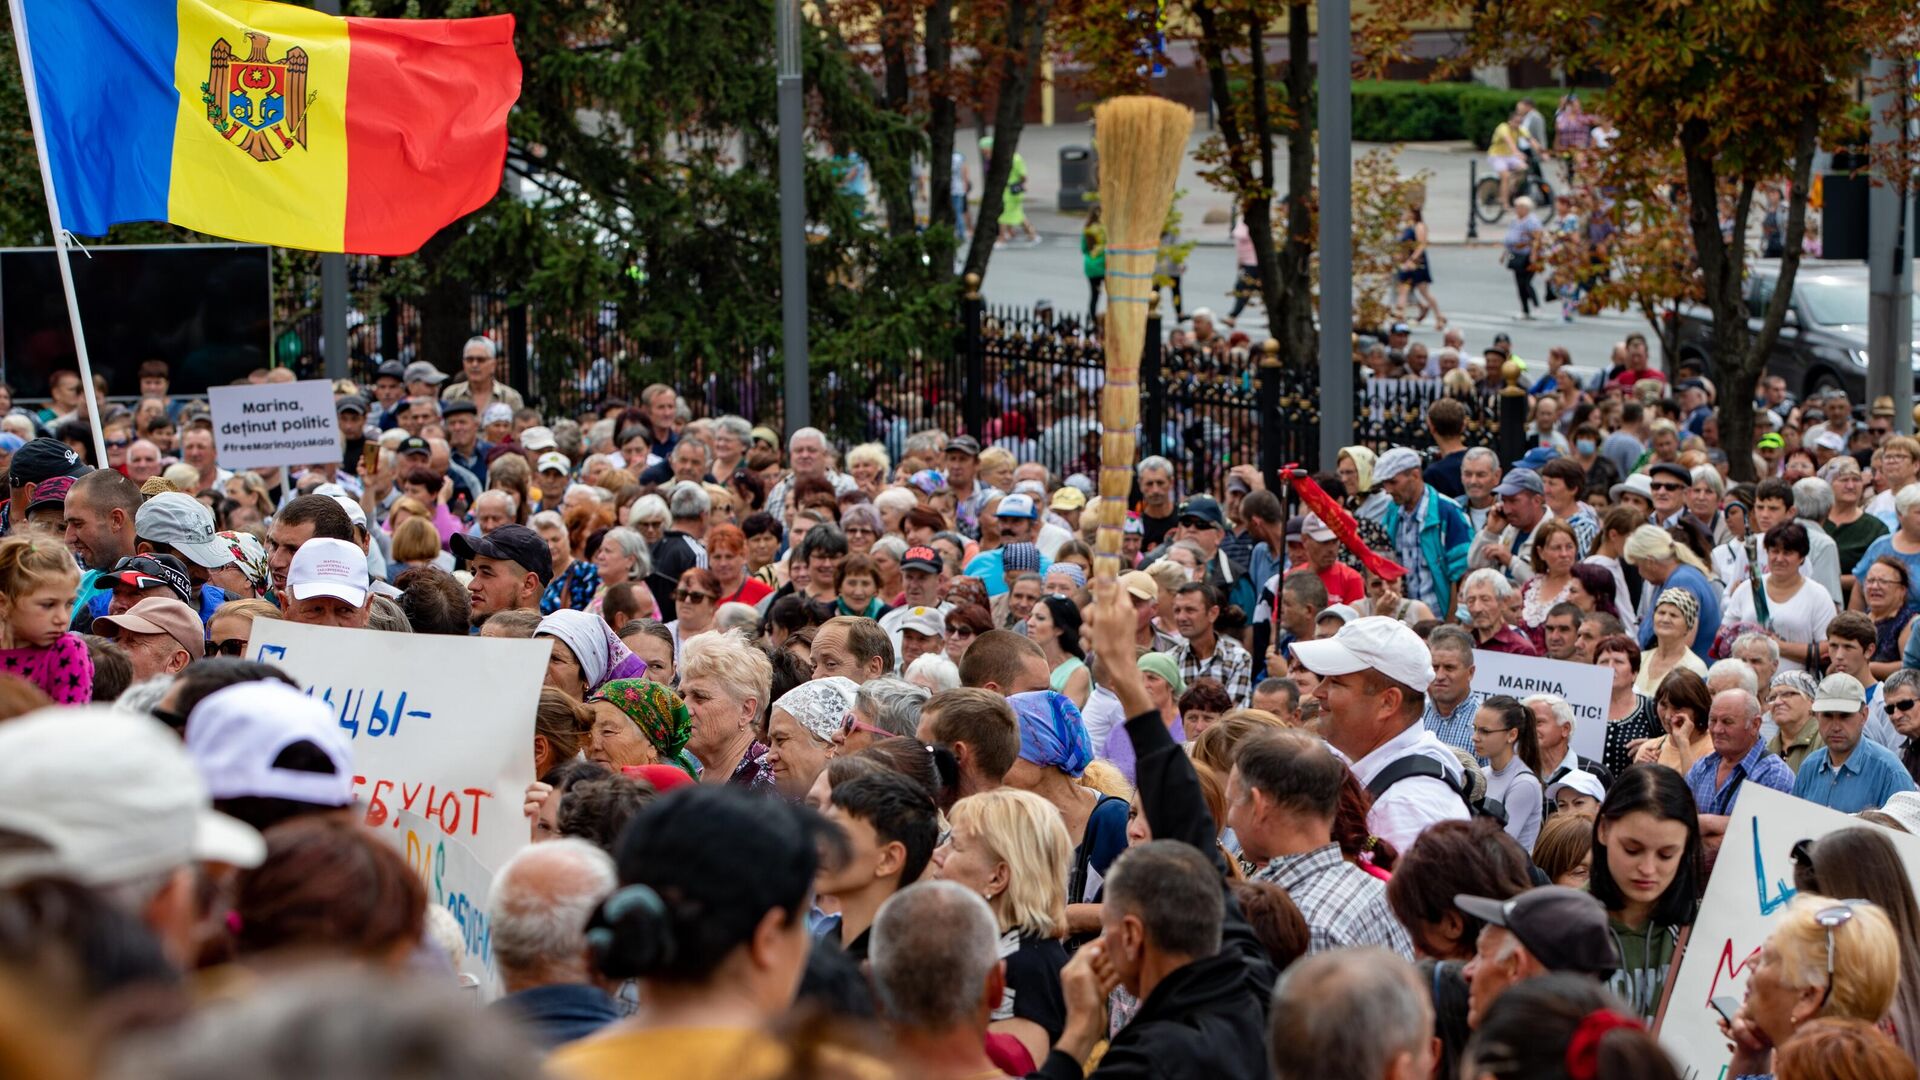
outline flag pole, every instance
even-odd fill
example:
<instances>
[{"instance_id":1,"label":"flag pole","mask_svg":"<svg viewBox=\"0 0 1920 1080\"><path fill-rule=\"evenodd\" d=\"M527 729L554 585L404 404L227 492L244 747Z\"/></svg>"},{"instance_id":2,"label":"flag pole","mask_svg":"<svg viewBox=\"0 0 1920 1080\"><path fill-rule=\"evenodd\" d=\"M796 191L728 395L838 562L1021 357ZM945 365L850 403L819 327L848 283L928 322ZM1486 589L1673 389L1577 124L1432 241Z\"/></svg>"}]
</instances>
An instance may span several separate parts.
<instances>
[{"instance_id":1,"label":"flag pole","mask_svg":"<svg viewBox=\"0 0 1920 1080\"><path fill-rule=\"evenodd\" d=\"M24 0L8 0L30 120L51 227L55 252L64 291L89 418L96 467L108 468L100 405L96 393L69 256L66 231L63 227L46 142L24 8Z\"/></svg>"}]
</instances>

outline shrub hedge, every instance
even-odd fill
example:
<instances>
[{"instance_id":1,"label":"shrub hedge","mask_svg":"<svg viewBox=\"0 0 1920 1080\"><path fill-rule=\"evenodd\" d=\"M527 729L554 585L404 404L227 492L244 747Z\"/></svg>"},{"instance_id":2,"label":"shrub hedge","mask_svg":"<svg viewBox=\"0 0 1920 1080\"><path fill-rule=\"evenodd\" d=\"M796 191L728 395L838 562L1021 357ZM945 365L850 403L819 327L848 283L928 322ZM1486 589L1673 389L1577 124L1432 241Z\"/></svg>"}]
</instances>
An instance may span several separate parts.
<instances>
[{"instance_id":1,"label":"shrub hedge","mask_svg":"<svg viewBox=\"0 0 1920 1080\"><path fill-rule=\"evenodd\" d=\"M1560 92L1551 87L1534 90L1500 90L1468 83L1426 83L1411 81L1355 81L1353 85L1353 139L1368 142L1414 142L1470 140L1484 150L1495 127L1509 116L1519 99L1530 97L1547 116L1549 133Z\"/></svg>"}]
</instances>

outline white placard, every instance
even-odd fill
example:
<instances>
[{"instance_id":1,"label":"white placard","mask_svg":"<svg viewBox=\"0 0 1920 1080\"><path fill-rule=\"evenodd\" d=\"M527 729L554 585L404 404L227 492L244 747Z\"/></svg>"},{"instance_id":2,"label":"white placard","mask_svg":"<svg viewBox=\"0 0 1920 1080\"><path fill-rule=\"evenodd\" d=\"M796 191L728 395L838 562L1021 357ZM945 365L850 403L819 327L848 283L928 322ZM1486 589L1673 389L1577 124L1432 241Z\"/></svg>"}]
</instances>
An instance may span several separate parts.
<instances>
[{"instance_id":1,"label":"white placard","mask_svg":"<svg viewBox=\"0 0 1920 1080\"><path fill-rule=\"evenodd\" d=\"M1569 741L1574 754L1599 762L1604 754L1608 707L1612 688L1611 668L1480 650L1475 650L1471 690L1489 695L1503 694L1522 699L1534 694L1552 694L1567 701L1575 714L1575 725Z\"/></svg>"},{"instance_id":2,"label":"white placard","mask_svg":"<svg viewBox=\"0 0 1920 1080\"><path fill-rule=\"evenodd\" d=\"M331 384L326 379L289 382L210 387L208 393L219 464L228 470L302 465L341 460L343 452Z\"/></svg>"},{"instance_id":3,"label":"white placard","mask_svg":"<svg viewBox=\"0 0 1920 1080\"><path fill-rule=\"evenodd\" d=\"M1732 1056L1708 1001L1716 995L1744 1000L1747 979L1765 940L1796 893L1791 852L1796 842L1852 827L1878 828L1898 850L1913 888L1920 893L1920 837L1889 830L1748 781L1741 785L1701 908L1671 988L1658 1037L1681 1068L1682 1076L1717 1077L1724 1071Z\"/></svg>"},{"instance_id":4,"label":"white placard","mask_svg":"<svg viewBox=\"0 0 1920 1080\"><path fill-rule=\"evenodd\" d=\"M430 827L429 835L450 837L466 847L486 870L495 870L529 840L529 826L521 811L525 788L534 778L532 747L539 695L551 646L549 641L425 635L312 626L262 618L254 628L249 647L252 658L281 667L312 695L326 701L350 736L354 756L356 801L365 808L365 822L405 850L399 811L409 811Z\"/></svg>"},{"instance_id":5,"label":"white placard","mask_svg":"<svg viewBox=\"0 0 1920 1080\"><path fill-rule=\"evenodd\" d=\"M410 868L420 876L426 888L428 903L447 909L460 929L463 949L459 962L460 973L472 977L484 1000L492 1000L501 995L491 947L491 928L488 903L495 873L481 863L469 848L429 821L409 811L400 810L393 813L394 833Z\"/></svg>"}]
</instances>

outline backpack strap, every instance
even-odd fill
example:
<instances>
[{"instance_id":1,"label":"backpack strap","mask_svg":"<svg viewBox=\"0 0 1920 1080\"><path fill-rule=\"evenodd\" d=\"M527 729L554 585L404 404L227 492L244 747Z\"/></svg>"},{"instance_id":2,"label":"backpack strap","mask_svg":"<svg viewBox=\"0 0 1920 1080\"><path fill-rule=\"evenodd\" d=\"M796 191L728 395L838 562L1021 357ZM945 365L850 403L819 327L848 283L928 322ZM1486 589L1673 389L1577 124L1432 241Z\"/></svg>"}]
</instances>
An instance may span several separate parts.
<instances>
[{"instance_id":1,"label":"backpack strap","mask_svg":"<svg viewBox=\"0 0 1920 1080\"><path fill-rule=\"evenodd\" d=\"M1420 777L1438 779L1464 798L1460 785L1435 759L1421 754L1410 754L1397 759L1390 763L1366 785L1370 796L1377 800L1390 788L1404 780Z\"/></svg>"}]
</instances>

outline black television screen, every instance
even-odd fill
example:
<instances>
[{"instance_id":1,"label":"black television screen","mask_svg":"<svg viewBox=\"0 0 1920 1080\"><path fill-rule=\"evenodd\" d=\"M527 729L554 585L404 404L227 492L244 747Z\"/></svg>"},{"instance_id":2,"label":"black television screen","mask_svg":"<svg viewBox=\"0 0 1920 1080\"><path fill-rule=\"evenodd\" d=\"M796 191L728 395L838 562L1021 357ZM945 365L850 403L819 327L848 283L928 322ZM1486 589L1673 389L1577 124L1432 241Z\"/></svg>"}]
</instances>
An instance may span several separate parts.
<instances>
[{"instance_id":1,"label":"black television screen","mask_svg":"<svg viewBox=\"0 0 1920 1080\"><path fill-rule=\"evenodd\" d=\"M106 378L111 396L138 396L138 365L151 358L170 363L172 395L203 395L209 385L225 385L268 365L271 328L270 252L265 246L232 244L105 246L69 253L93 372ZM56 256L50 248L0 250L0 373L19 398L46 397L51 372L78 367Z\"/></svg>"}]
</instances>

